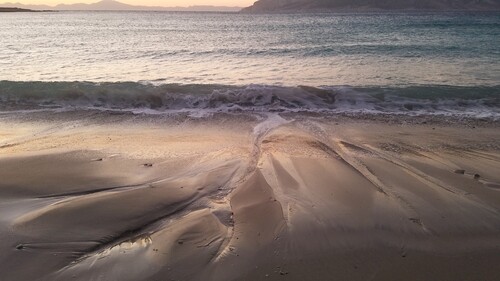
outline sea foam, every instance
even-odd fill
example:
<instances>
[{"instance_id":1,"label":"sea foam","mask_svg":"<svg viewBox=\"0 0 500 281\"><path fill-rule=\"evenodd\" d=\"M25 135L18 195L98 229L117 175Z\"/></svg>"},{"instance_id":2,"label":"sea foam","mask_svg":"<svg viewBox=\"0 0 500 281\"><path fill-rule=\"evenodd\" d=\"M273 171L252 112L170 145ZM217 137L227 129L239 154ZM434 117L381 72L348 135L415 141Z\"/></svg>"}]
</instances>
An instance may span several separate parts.
<instances>
[{"instance_id":1,"label":"sea foam","mask_svg":"<svg viewBox=\"0 0 500 281\"><path fill-rule=\"evenodd\" d=\"M292 87L261 85L231 86L227 85L195 85L169 84L157 85L131 82L115 83L69 82L23 82L1 81L0 86L1 111L21 110L83 110L90 109L127 111L146 114L185 113L200 117L219 112L258 112L262 113L283 112L353 113L372 113L418 115L452 115L496 119L500 117L500 86L471 86L421 85L401 87L378 87L325 86L321 87L298 86Z\"/></svg>"}]
</instances>

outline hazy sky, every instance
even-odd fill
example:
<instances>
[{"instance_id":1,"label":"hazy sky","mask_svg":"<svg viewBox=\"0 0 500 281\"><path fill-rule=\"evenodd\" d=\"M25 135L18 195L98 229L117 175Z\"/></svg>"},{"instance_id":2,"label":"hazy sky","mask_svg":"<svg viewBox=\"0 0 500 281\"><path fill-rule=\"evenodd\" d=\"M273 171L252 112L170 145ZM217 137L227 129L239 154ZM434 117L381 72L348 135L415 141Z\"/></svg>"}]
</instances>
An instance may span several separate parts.
<instances>
[{"instance_id":1,"label":"hazy sky","mask_svg":"<svg viewBox=\"0 0 500 281\"><path fill-rule=\"evenodd\" d=\"M248 6L254 3L257 0L116 0L124 3L135 5L154 6L181 6L204 5L231 6ZM4 0L6 1L0 0L0 3L9 2L18 2L24 4L41 4L54 5L62 3L66 4L79 3L93 3L101 0Z\"/></svg>"}]
</instances>

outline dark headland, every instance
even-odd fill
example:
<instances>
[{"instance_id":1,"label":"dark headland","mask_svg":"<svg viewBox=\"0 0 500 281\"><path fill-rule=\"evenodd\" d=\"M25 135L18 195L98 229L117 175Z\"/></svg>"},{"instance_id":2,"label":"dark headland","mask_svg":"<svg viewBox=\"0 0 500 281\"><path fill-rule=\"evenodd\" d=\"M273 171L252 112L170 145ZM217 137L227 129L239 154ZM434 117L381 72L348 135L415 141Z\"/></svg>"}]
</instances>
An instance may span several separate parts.
<instances>
[{"instance_id":1,"label":"dark headland","mask_svg":"<svg viewBox=\"0 0 500 281\"><path fill-rule=\"evenodd\" d=\"M34 10L27 9L15 8L4 7L0 7L0 12L34 12Z\"/></svg>"},{"instance_id":2,"label":"dark headland","mask_svg":"<svg viewBox=\"0 0 500 281\"><path fill-rule=\"evenodd\" d=\"M54 12L51 10L38 10L26 9L14 7L0 7L0 12Z\"/></svg>"},{"instance_id":3,"label":"dark headland","mask_svg":"<svg viewBox=\"0 0 500 281\"><path fill-rule=\"evenodd\" d=\"M414 0L259 0L252 5L242 10L242 12L291 12L310 11L333 12L347 12L351 11L356 12L379 11L500 11L500 0L456 0L452 1L448 0L422 0L418 1Z\"/></svg>"}]
</instances>

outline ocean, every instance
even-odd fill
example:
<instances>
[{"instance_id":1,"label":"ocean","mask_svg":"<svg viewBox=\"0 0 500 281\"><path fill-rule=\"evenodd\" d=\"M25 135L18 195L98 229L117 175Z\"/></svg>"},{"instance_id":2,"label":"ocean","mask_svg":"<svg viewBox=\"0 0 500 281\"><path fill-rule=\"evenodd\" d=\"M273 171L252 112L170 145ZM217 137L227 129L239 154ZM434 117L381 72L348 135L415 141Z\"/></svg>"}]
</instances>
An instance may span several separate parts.
<instances>
[{"instance_id":1,"label":"ocean","mask_svg":"<svg viewBox=\"0 0 500 281\"><path fill-rule=\"evenodd\" d=\"M499 119L500 115L500 13L408 13L320 14L263 14L160 12L58 12L54 13L13 13L0 15L0 109L4 111L21 110L55 110L81 108L131 111L144 113L201 112L228 111L298 111L401 114L440 114Z\"/></svg>"}]
</instances>

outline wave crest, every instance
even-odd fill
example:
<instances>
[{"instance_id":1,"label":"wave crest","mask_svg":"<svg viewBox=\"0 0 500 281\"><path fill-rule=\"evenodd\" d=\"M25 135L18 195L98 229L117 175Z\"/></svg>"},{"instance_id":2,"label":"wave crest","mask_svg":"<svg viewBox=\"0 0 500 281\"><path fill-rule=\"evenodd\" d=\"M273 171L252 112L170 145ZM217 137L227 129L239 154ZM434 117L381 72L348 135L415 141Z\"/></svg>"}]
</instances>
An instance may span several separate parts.
<instances>
[{"instance_id":1,"label":"wave crest","mask_svg":"<svg viewBox=\"0 0 500 281\"><path fill-rule=\"evenodd\" d=\"M363 112L393 114L443 114L466 115L472 117L490 117L496 119L500 117L500 86L468 87L427 85L423 86L389 87L360 87L338 86L312 87L305 86L289 87L262 85L233 86L225 85L194 85L172 84L156 85L131 82L103 83L81 82L26 82L0 81L1 110L53 108L103 109L108 110L153 111L157 113L179 111L231 112L236 111L269 112L327 112L336 113Z\"/></svg>"}]
</instances>

